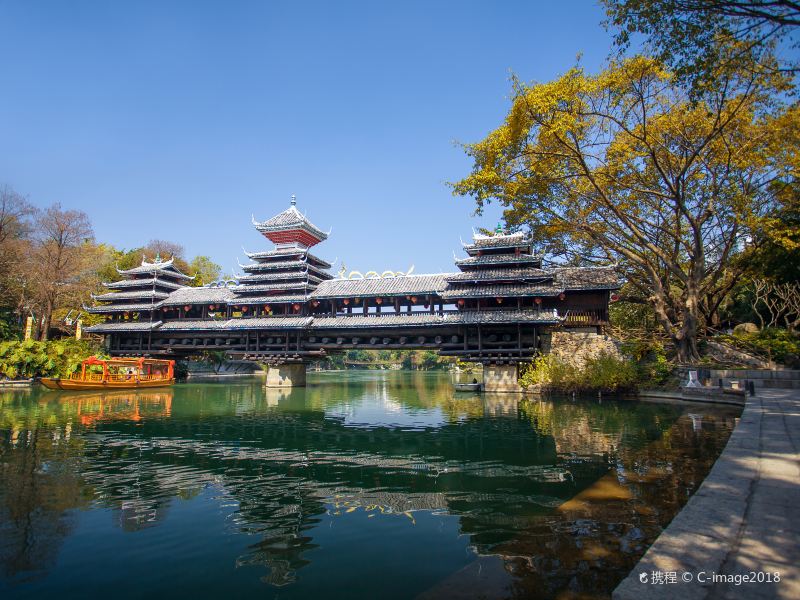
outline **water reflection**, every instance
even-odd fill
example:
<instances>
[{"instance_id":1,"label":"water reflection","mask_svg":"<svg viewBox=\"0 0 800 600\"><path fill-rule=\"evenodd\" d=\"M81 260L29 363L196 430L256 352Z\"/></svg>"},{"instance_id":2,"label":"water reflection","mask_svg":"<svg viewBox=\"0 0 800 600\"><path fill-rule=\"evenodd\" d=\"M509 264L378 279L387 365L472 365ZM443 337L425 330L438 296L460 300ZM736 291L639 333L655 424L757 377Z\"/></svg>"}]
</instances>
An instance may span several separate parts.
<instances>
[{"instance_id":1,"label":"water reflection","mask_svg":"<svg viewBox=\"0 0 800 600\"><path fill-rule=\"evenodd\" d=\"M727 439L736 413L731 410L693 407L691 414L671 405L605 401L521 401L517 395L454 395L448 376L391 372L312 375L310 387L290 390L264 389L257 380L227 384L187 384L164 390L110 393L7 392L0 394L0 583L19 594L52 591L61 570L56 561L66 541L125 551L149 531L169 536L159 545L148 545L147 561L161 555L173 566L177 560L198 585L211 575L240 591L260 585L260 594L296 597L323 591L336 597L334 579L361 581L364 598L381 589L383 597L445 596L463 586L474 591L479 584L469 563L491 555L502 557L498 576L489 584L509 597L554 597L561 591L604 595L622 578L700 482ZM200 534L208 546L199 558L189 556L187 539ZM111 540L99 534L109 518L115 529L133 535ZM152 593L145 579L116 595ZM225 573L210 566L217 552ZM358 562L373 547L369 568ZM341 597L359 595L342 588ZM136 553L128 561L146 561Z\"/></svg>"}]
</instances>

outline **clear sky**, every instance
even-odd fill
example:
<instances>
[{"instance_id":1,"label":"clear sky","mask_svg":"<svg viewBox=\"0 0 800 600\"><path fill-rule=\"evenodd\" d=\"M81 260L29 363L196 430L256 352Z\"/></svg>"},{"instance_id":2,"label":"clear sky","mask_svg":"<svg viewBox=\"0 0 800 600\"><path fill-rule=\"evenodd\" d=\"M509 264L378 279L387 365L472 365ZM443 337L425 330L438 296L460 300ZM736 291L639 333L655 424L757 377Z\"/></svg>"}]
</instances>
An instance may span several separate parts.
<instances>
[{"instance_id":1,"label":"clear sky","mask_svg":"<svg viewBox=\"0 0 800 600\"><path fill-rule=\"evenodd\" d=\"M55 202L88 212L99 240L130 249L157 237L185 245L188 256L207 254L229 273L246 250L264 249L270 244L251 227L251 214L261 221L288 207L291 193L316 225L333 233L315 252L324 258L344 260L349 270L404 270L413 264L417 273L454 270L453 254L475 226L495 227L500 212L494 207L476 219L472 201L453 197L446 183L468 174L471 164L456 142L477 141L500 123L508 107L511 71L526 80L546 81L572 67L579 52L586 68L596 71L609 55L610 35L601 27L602 9L592 0L528 1L283 2L115 1L111 2L0 0L0 179L41 207Z\"/></svg>"}]
</instances>

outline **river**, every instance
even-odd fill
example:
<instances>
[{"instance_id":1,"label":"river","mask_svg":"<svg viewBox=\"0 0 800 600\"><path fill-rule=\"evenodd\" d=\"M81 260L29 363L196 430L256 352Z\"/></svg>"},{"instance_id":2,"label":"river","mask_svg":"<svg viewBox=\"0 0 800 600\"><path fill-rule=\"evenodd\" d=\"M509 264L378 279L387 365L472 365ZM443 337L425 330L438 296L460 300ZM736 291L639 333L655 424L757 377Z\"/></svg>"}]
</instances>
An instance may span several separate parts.
<instances>
[{"instance_id":1,"label":"river","mask_svg":"<svg viewBox=\"0 0 800 600\"><path fill-rule=\"evenodd\" d=\"M607 597L702 481L730 435L740 410L721 406L664 404L607 399L524 399L513 394L485 395L454 393L449 374L393 371L310 373L307 388L266 390L257 378L186 384L140 392L54 392L40 388L0 392L0 598L161 597L196 598L257 596L261 598L516 598Z\"/></svg>"}]
</instances>

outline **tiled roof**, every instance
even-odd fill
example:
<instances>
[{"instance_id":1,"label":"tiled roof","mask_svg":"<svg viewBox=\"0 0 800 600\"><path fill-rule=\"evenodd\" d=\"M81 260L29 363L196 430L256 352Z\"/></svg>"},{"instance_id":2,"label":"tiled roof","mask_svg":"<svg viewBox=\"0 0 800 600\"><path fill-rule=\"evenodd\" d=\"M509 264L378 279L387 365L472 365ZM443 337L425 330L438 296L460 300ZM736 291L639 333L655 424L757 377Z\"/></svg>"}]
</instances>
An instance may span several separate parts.
<instances>
[{"instance_id":1,"label":"tiled roof","mask_svg":"<svg viewBox=\"0 0 800 600\"><path fill-rule=\"evenodd\" d=\"M304 281L308 281L317 283L323 280L319 277L306 271L291 271L289 272L261 273L250 275L241 276L237 280L240 284L254 282L289 280L299 279Z\"/></svg>"},{"instance_id":2,"label":"tiled roof","mask_svg":"<svg viewBox=\"0 0 800 600\"><path fill-rule=\"evenodd\" d=\"M159 329L161 331L188 330L222 330L227 328L229 321L227 320L182 320L168 321L162 324Z\"/></svg>"},{"instance_id":3,"label":"tiled roof","mask_svg":"<svg viewBox=\"0 0 800 600\"><path fill-rule=\"evenodd\" d=\"M152 273L157 273L162 276L175 278L179 279L190 280L194 279L194 277L183 274L173 265L174 259L166 261L149 263L143 259L142 264L138 267L125 270L116 269L120 274L127 275L132 275Z\"/></svg>"},{"instance_id":4,"label":"tiled roof","mask_svg":"<svg viewBox=\"0 0 800 600\"><path fill-rule=\"evenodd\" d=\"M531 265L537 265L541 264L541 257L536 255L524 254L517 255L511 254L493 254L495 255L472 256L465 258L456 260L455 264L461 268L466 267L468 268L486 265L494 265L505 264L522 265L526 264Z\"/></svg>"},{"instance_id":5,"label":"tiled roof","mask_svg":"<svg viewBox=\"0 0 800 600\"><path fill-rule=\"evenodd\" d=\"M257 230L263 233L267 233L297 229L304 229L320 240L326 240L328 235L314 225L292 204L288 209L263 222L252 221Z\"/></svg>"},{"instance_id":6,"label":"tiled roof","mask_svg":"<svg viewBox=\"0 0 800 600\"><path fill-rule=\"evenodd\" d=\"M155 286L157 288L167 288L173 290L182 287L182 285L175 282L155 277L156 278L128 279L115 282L103 283L105 287L113 289L147 288L151 289Z\"/></svg>"},{"instance_id":7,"label":"tiled roof","mask_svg":"<svg viewBox=\"0 0 800 600\"><path fill-rule=\"evenodd\" d=\"M473 285L461 287L451 286L440 295L444 299L473 298L503 297L558 296L564 289L550 285L522 284L493 284L489 285Z\"/></svg>"},{"instance_id":8,"label":"tiled roof","mask_svg":"<svg viewBox=\"0 0 800 600\"><path fill-rule=\"evenodd\" d=\"M285 295L263 296L238 296L228 301L228 305L241 305L264 304L298 302L303 303L308 300L308 296L301 294L283 294Z\"/></svg>"},{"instance_id":9,"label":"tiled roof","mask_svg":"<svg viewBox=\"0 0 800 600\"><path fill-rule=\"evenodd\" d=\"M442 316L425 312L411 312L413 313L376 315L357 315L330 317L313 317L312 329L372 328L395 327L401 326L408 327L421 327L445 324L447 315Z\"/></svg>"},{"instance_id":10,"label":"tiled roof","mask_svg":"<svg viewBox=\"0 0 800 600\"><path fill-rule=\"evenodd\" d=\"M313 299L347 297L392 296L430 294L438 294L446 288L445 274L434 274L432 275L417 275L400 277L356 279L337 279L322 282L311 295Z\"/></svg>"},{"instance_id":11,"label":"tiled roof","mask_svg":"<svg viewBox=\"0 0 800 600\"><path fill-rule=\"evenodd\" d=\"M310 271L311 269L315 268L304 260L290 260L286 261L266 262L257 262L239 266L247 273L262 272L277 270L296 269L305 271L305 270L308 265Z\"/></svg>"},{"instance_id":12,"label":"tiled roof","mask_svg":"<svg viewBox=\"0 0 800 600\"><path fill-rule=\"evenodd\" d=\"M505 248L530 247L532 243L532 239L529 234L522 232L508 234L498 234L489 236L481 235L474 235L472 244L463 244L465 250L479 250L487 248Z\"/></svg>"},{"instance_id":13,"label":"tiled roof","mask_svg":"<svg viewBox=\"0 0 800 600\"><path fill-rule=\"evenodd\" d=\"M109 302L119 300L133 300L147 298L154 298L160 300L167 298L170 294L160 291L154 291L150 289L148 290L138 290L113 292L97 295L92 294L92 298L97 301Z\"/></svg>"},{"instance_id":14,"label":"tiled roof","mask_svg":"<svg viewBox=\"0 0 800 600\"><path fill-rule=\"evenodd\" d=\"M298 281L296 282L290 282L272 283L260 285L249 284L247 285L241 285L233 288L238 295L241 294L255 292L268 292L274 290L296 290L303 292L312 290L317 286L309 285L304 281Z\"/></svg>"},{"instance_id":15,"label":"tiled roof","mask_svg":"<svg viewBox=\"0 0 800 600\"><path fill-rule=\"evenodd\" d=\"M163 303L159 301L154 303L125 304L117 305L109 305L90 307L84 307L84 310L89 313L96 314L102 314L116 312L135 312L148 311L160 308Z\"/></svg>"},{"instance_id":16,"label":"tiled roof","mask_svg":"<svg viewBox=\"0 0 800 600\"><path fill-rule=\"evenodd\" d=\"M618 275L614 269L610 267L565 267L552 269L555 276L557 285L561 286L568 290L609 289L618 289L622 286Z\"/></svg>"},{"instance_id":17,"label":"tiled roof","mask_svg":"<svg viewBox=\"0 0 800 600\"><path fill-rule=\"evenodd\" d=\"M296 256L306 260L310 263L322 268L331 268L332 264L308 252L303 246L294 246L287 248L279 248L269 251L250 253L245 252L248 258L257 262L268 262L264 259L270 259Z\"/></svg>"},{"instance_id":18,"label":"tiled roof","mask_svg":"<svg viewBox=\"0 0 800 600\"><path fill-rule=\"evenodd\" d=\"M172 293L167 300L164 301L163 305L168 306L173 306L197 304L208 304L225 303L236 296L231 289L226 287L184 287Z\"/></svg>"},{"instance_id":19,"label":"tiled roof","mask_svg":"<svg viewBox=\"0 0 800 600\"><path fill-rule=\"evenodd\" d=\"M455 316L460 318L459 322L466 324L533 322L544 323L556 323L562 320L555 310L503 310L491 309L493 310L471 311L464 311Z\"/></svg>"},{"instance_id":20,"label":"tiled roof","mask_svg":"<svg viewBox=\"0 0 800 600\"><path fill-rule=\"evenodd\" d=\"M508 267L506 268L492 268L471 270L452 274L447 274L445 278L447 282L492 281L496 281L503 280L507 281L514 280L552 280L553 276L551 272L537 268L524 268Z\"/></svg>"},{"instance_id":21,"label":"tiled roof","mask_svg":"<svg viewBox=\"0 0 800 600\"><path fill-rule=\"evenodd\" d=\"M288 316L284 317L264 317L236 319L232 319L227 323L231 329L282 329L289 328L293 329L304 328L310 325L313 319L310 317L295 317Z\"/></svg>"},{"instance_id":22,"label":"tiled roof","mask_svg":"<svg viewBox=\"0 0 800 600\"><path fill-rule=\"evenodd\" d=\"M110 333L130 331L146 331L157 328L161 325L162 321L155 321L151 322L143 321L125 321L123 322L115 322L103 323L85 328L85 331L91 333Z\"/></svg>"},{"instance_id":23,"label":"tiled roof","mask_svg":"<svg viewBox=\"0 0 800 600\"><path fill-rule=\"evenodd\" d=\"M562 320L554 311L546 311L490 310L485 311L464 311L455 313L449 312L442 315L419 312L378 315L354 315L331 317L314 317L311 325L311 329L359 329L409 327L426 327L438 325L490 323L528 323L532 322L545 323L556 323Z\"/></svg>"}]
</instances>

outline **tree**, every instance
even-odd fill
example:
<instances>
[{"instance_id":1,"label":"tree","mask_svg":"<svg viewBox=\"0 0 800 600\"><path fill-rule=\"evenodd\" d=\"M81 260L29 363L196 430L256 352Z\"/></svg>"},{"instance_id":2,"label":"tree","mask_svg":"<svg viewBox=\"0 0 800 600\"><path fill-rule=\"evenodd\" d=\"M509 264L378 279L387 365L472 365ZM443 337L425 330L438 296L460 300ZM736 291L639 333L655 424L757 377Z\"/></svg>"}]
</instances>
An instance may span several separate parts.
<instances>
[{"instance_id":1,"label":"tree","mask_svg":"<svg viewBox=\"0 0 800 600\"><path fill-rule=\"evenodd\" d=\"M714 319L722 301L735 282L744 241L776 201L769 185L787 175L778 140L787 133L775 124L797 130L797 111L776 106L772 99L789 87L783 75L752 69L717 69L717 89L702 100L693 100L659 61L640 56L613 62L601 73L592 77L577 67L551 83L527 86L515 80L512 106L504 124L478 143L466 146L467 153L475 160L471 175L453 185L455 194L475 197L478 211L495 198L506 207L505 218L511 227L529 226L551 247L578 260L618 262L634 290L653 306L660 326L674 343L679 361L698 359L697 336L705 323Z\"/></svg>"},{"instance_id":2,"label":"tree","mask_svg":"<svg viewBox=\"0 0 800 600\"><path fill-rule=\"evenodd\" d=\"M220 279L222 267L215 263L207 256L200 255L195 257L188 265L188 270L187 274L194 275L195 279L192 281L192 285L199 286L205 285L211 283Z\"/></svg>"},{"instance_id":3,"label":"tree","mask_svg":"<svg viewBox=\"0 0 800 600\"><path fill-rule=\"evenodd\" d=\"M78 303L85 298L89 288L84 284L85 278L90 277L97 253L93 240L94 235L88 216L81 211L69 210L62 210L58 203L37 213L34 234L35 243L29 261L28 274L34 299L38 305L41 316L40 327L40 339L44 340L48 339L54 312L66 302Z\"/></svg>"},{"instance_id":4,"label":"tree","mask_svg":"<svg viewBox=\"0 0 800 600\"><path fill-rule=\"evenodd\" d=\"M644 36L646 50L661 61L671 66L678 76L699 86L714 85L714 70L720 63L756 60L756 65L770 69L796 70L799 64L795 52L798 46L797 39L790 38L800 25L800 2L793 0L603 0L608 18L606 24L617 29L615 40L617 46L623 50L629 47L632 37L638 34ZM792 56L776 63L772 59L773 50L780 50L782 42Z\"/></svg>"},{"instance_id":5,"label":"tree","mask_svg":"<svg viewBox=\"0 0 800 600\"><path fill-rule=\"evenodd\" d=\"M29 219L34 211L25 198L8 186L1 186L0 191L0 339L9 337L14 327L14 314L17 310L23 293L23 280L20 265L29 244L30 223Z\"/></svg>"}]
</instances>

